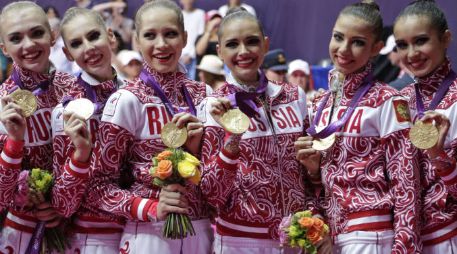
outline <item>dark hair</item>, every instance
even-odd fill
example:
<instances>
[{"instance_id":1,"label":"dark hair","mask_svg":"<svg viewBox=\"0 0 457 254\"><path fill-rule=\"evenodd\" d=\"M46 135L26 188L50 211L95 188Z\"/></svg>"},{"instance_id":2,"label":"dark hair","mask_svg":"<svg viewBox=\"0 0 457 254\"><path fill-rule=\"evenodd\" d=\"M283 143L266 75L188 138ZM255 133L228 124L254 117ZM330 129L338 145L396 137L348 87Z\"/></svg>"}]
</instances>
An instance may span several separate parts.
<instances>
[{"instance_id":1,"label":"dark hair","mask_svg":"<svg viewBox=\"0 0 457 254\"><path fill-rule=\"evenodd\" d=\"M126 45L125 44L120 33L114 30L113 29L113 33L117 42L117 48L115 49L117 53L122 50L126 49Z\"/></svg>"},{"instance_id":2,"label":"dark hair","mask_svg":"<svg viewBox=\"0 0 457 254\"><path fill-rule=\"evenodd\" d=\"M419 0L411 3L405 8L402 10L395 20L394 26L396 25L399 19L404 17L411 16L424 16L429 18L431 23L434 28L436 28L440 35L443 35L448 28L448 24L445 16L442 10L436 5L434 1L428 0Z\"/></svg>"},{"instance_id":3,"label":"dark hair","mask_svg":"<svg viewBox=\"0 0 457 254\"><path fill-rule=\"evenodd\" d=\"M184 26L184 20L181 8L174 2L173 1L165 0L159 0L157 1L147 2L142 5L138 10L135 16L135 25L137 33L138 34L140 29L141 23L141 17L143 16L144 12L148 11L149 9L158 8L163 8L171 10L176 13L178 24L179 29L183 32L185 31Z\"/></svg>"},{"instance_id":4,"label":"dark hair","mask_svg":"<svg viewBox=\"0 0 457 254\"><path fill-rule=\"evenodd\" d=\"M219 26L218 32L217 33L219 40L221 39L223 32L224 26L234 20L239 19L246 19L254 21L257 24L262 35L263 36L265 35L263 27L260 21L254 16L248 12L245 8L239 7L234 7L236 8L232 8L222 20Z\"/></svg>"},{"instance_id":5,"label":"dark hair","mask_svg":"<svg viewBox=\"0 0 457 254\"><path fill-rule=\"evenodd\" d=\"M380 13L380 9L376 2L367 0L368 1L363 1L346 6L339 14L338 18L343 15L351 15L361 19L365 21L370 24L373 28L373 32L375 36L375 41L378 41L382 39L383 21Z\"/></svg>"}]
</instances>

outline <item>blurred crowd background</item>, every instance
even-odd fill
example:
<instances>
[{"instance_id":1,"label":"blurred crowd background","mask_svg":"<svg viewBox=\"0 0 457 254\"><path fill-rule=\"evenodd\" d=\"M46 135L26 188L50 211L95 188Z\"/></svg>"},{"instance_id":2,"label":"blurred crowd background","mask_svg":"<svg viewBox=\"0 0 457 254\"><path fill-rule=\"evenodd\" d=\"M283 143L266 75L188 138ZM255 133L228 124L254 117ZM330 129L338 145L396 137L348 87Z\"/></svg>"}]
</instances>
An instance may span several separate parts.
<instances>
[{"instance_id":1,"label":"blurred crowd background","mask_svg":"<svg viewBox=\"0 0 457 254\"><path fill-rule=\"evenodd\" d=\"M318 88L327 88L327 74L332 65L328 56L328 46L333 26L339 11L346 5L355 1L347 0L174 0L183 8L186 28L189 34L188 44L183 53L181 61L187 68L189 77L206 82L215 88L223 82L226 71L222 63L216 55L217 31L221 19L231 7L240 5L258 17L264 26L265 31L270 40L271 52L267 55L263 66L269 78L280 81L287 80L300 86L308 92ZM91 8L102 13L108 25L115 31L118 43L112 50L115 56L113 64L124 79L132 79L141 71L142 57L135 49L135 45L132 35L135 29L133 20L137 9L143 4L144 0L37 0L36 2L46 10L52 28L58 30L60 20L67 9L73 6ZM384 38L386 46L375 60L376 66L375 75L380 79L400 89L403 83L395 84L405 74L395 57L395 46L393 38L388 39L392 32L392 24L398 14L411 0L378 0L384 20L385 29ZM51 60L57 68L78 75L79 69L74 63L67 61L61 50L63 44L62 40L58 40L52 52ZM457 0L435 0L445 13L452 33L456 39L457 33ZM9 60L0 53L0 81L8 77ZM452 62L457 62L457 44L455 38L447 52ZM0 8L13 1L0 0Z\"/></svg>"}]
</instances>

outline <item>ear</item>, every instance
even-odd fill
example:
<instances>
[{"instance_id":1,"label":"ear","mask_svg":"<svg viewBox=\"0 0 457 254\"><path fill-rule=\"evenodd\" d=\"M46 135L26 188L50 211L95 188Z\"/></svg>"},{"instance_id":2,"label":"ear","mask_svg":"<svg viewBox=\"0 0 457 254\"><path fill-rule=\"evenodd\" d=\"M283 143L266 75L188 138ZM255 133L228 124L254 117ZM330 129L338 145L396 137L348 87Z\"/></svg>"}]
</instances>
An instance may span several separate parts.
<instances>
[{"instance_id":1,"label":"ear","mask_svg":"<svg viewBox=\"0 0 457 254\"><path fill-rule=\"evenodd\" d=\"M374 57L378 55L380 51L384 46L384 42L381 40L377 42L373 45L371 53L371 57Z\"/></svg>"},{"instance_id":2,"label":"ear","mask_svg":"<svg viewBox=\"0 0 457 254\"><path fill-rule=\"evenodd\" d=\"M183 38L184 41L182 42L184 42L183 47L183 48L187 45L187 41L188 35L187 31L184 31Z\"/></svg>"},{"instance_id":3,"label":"ear","mask_svg":"<svg viewBox=\"0 0 457 254\"><path fill-rule=\"evenodd\" d=\"M265 36L264 39L265 42L264 47L264 54L265 54L269 51L269 47L270 43L269 37Z\"/></svg>"},{"instance_id":4,"label":"ear","mask_svg":"<svg viewBox=\"0 0 457 254\"><path fill-rule=\"evenodd\" d=\"M452 39L452 34L448 28L444 33L443 35L443 39L442 39L445 50L446 49L448 48L450 43Z\"/></svg>"},{"instance_id":5,"label":"ear","mask_svg":"<svg viewBox=\"0 0 457 254\"><path fill-rule=\"evenodd\" d=\"M51 35L50 33L51 37L51 47L54 46L58 37L58 33L60 32L52 30L51 31Z\"/></svg>"},{"instance_id":6,"label":"ear","mask_svg":"<svg viewBox=\"0 0 457 254\"><path fill-rule=\"evenodd\" d=\"M3 53L6 57L10 58L10 55L8 53L4 43L0 41L0 47Z\"/></svg>"},{"instance_id":7,"label":"ear","mask_svg":"<svg viewBox=\"0 0 457 254\"><path fill-rule=\"evenodd\" d=\"M62 46L62 51L63 51L67 59L72 62L74 61L74 59L71 55L69 51L65 45L63 48Z\"/></svg>"},{"instance_id":8,"label":"ear","mask_svg":"<svg viewBox=\"0 0 457 254\"><path fill-rule=\"evenodd\" d=\"M116 42L116 38L112 29L110 28L107 29L107 34L110 46L113 46Z\"/></svg>"},{"instance_id":9,"label":"ear","mask_svg":"<svg viewBox=\"0 0 457 254\"><path fill-rule=\"evenodd\" d=\"M222 61L224 61L223 58L222 53L221 55L221 50L219 42L216 46L217 53L219 57Z\"/></svg>"}]
</instances>

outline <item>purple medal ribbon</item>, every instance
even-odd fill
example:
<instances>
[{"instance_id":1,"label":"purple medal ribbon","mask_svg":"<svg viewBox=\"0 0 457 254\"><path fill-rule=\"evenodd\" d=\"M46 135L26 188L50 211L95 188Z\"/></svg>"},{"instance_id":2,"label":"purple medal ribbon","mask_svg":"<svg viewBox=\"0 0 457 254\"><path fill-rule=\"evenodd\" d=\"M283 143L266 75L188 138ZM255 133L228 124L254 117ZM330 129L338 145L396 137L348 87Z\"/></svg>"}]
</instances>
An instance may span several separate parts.
<instances>
[{"instance_id":1,"label":"purple medal ribbon","mask_svg":"<svg viewBox=\"0 0 457 254\"><path fill-rule=\"evenodd\" d=\"M253 100L265 92L267 88L268 82L263 71L260 74L259 86L257 87L255 92L249 92L243 91L230 94L227 97L231 103L232 107L237 107L245 114L249 117L254 117L257 112L257 108Z\"/></svg>"},{"instance_id":2,"label":"purple medal ribbon","mask_svg":"<svg viewBox=\"0 0 457 254\"><path fill-rule=\"evenodd\" d=\"M13 69L11 76L11 77L14 82L16 86L9 90L8 92L9 94L13 92L19 88L22 89L26 89L22 82L16 69ZM48 89L50 81L48 80L41 82L38 84L38 88L32 91L32 93L36 96L38 96L45 92Z\"/></svg>"},{"instance_id":3,"label":"purple medal ribbon","mask_svg":"<svg viewBox=\"0 0 457 254\"><path fill-rule=\"evenodd\" d=\"M81 74L79 74L77 81L78 84L83 87L86 93L87 98L95 105L95 112L99 112L99 111L102 107L101 103L97 101L96 93L92 86L83 80L81 76L83 75ZM69 101L66 101L67 98L65 98L63 104L65 107L67 103L68 104Z\"/></svg>"},{"instance_id":4,"label":"purple medal ribbon","mask_svg":"<svg viewBox=\"0 0 457 254\"><path fill-rule=\"evenodd\" d=\"M33 234L31 239L25 252L25 254L40 254L41 252L41 248L44 236L46 222L42 221L40 221L36 226Z\"/></svg>"},{"instance_id":5,"label":"purple medal ribbon","mask_svg":"<svg viewBox=\"0 0 457 254\"><path fill-rule=\"evenodd\" d=\"M373 77L371 73L366 76L361 86L357 91L351 101L349 106L346 110L342 117L338 120L332 123L327 126L321 131L317 133L316 127L321 116L323 110L330 96L330 92L325 96L323 101L319 105L316 115L310 127L306 130L308 134L316 138L322 139L327 137L334 133L344 125L350 117L354 111L359 102L372 86L372 82Z\"/></svg>"},{"instance_id":6,"label":"purple medal ribbon","mask_svg":"<svg viewBox=\"0 0 457 254\"><path fill-rule=\"evenodd\" d=\"M178 112L174 109L173 105L169 100L162 89L161 88L159 84L153 76L147 73L147 71L143 69L140 74L140 78L144 83L152 88L165 106L167 110L168 113L173 117L176 113L185 111L181 109L180 108ZM188 91L185 86L181 86L181 91L189 107L189 110L192 115L196 116L196 109L191 97Z\"/></svg>"},{"instance_id":7,"label":"purple medal ribbon","mask_svg":"<svg viewBox=\"0 0 457 254\"><path fill-rule=\"evenodd\" d=\"M452 70L450 70L450 71L440 85L438 89L429 106L429 110L435 110L436 108L444 97L453 81L457 78L457 74ZM420 119L424 116L425 108L423 101L422 96L419 91L419 88L418 83L415 83L416 104L417 112L418 110L417 117Z\"/></svg>"}]
</instances>

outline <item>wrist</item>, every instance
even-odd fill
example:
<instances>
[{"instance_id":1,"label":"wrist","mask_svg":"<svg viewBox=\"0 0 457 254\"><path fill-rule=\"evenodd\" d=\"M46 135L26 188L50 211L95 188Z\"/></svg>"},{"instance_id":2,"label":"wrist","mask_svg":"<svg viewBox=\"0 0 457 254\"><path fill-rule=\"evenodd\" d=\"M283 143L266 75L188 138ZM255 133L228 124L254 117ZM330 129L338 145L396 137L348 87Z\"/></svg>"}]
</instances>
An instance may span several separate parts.
<instances>
[{"instance_id":1,"label":"wrist","mask_svg":"<svg viewBox=\"0 0 457 254\"><path fill-rule=\"evenodd\" d=\"M235 154L239 153L240 149L240 144L242 135L238 134L234 134L232 133L226 132L225 138L224 145L225 150L233 154Z\"/></svg>"},{"instance_id":2,"label":"wrist","mask_svg":"<svg viewBox=\"0 0 457 254\"><path fill-rule=\"evenodd\" d=\"M456 161L455 159L450 157L443 151L442 151L432 158L431 161L433 165L439 173L447 170L454 169L456 166Z\"/></svg>"},{"instance_id":3,"label":"wrist","mask_svg":"<svg viewBox=\"0 0 457 254\"><path fill-rule=\"evenodd\" d=\"M73 154L72 158L76 161L84 163L88 162L90 158L91 153L91 149L76 149Z\"/></svg>"}]
</instances>

